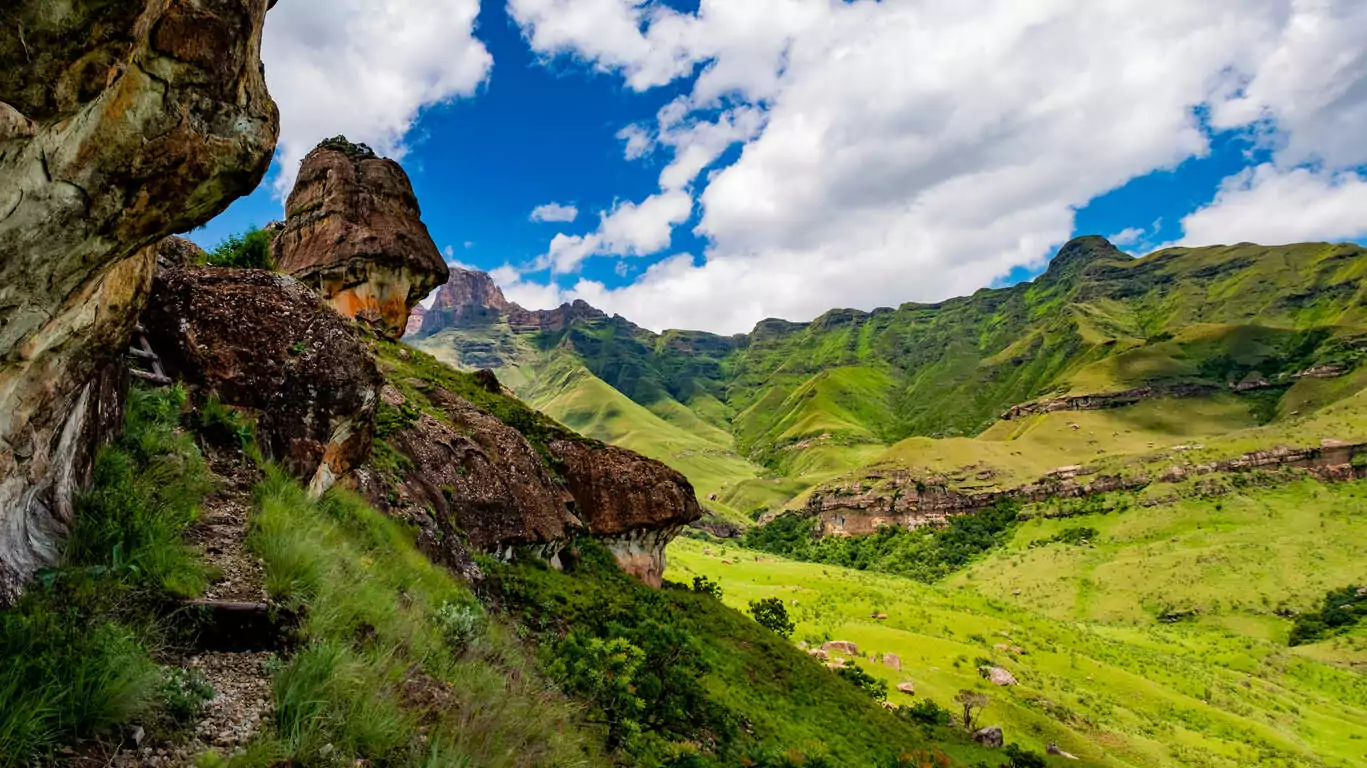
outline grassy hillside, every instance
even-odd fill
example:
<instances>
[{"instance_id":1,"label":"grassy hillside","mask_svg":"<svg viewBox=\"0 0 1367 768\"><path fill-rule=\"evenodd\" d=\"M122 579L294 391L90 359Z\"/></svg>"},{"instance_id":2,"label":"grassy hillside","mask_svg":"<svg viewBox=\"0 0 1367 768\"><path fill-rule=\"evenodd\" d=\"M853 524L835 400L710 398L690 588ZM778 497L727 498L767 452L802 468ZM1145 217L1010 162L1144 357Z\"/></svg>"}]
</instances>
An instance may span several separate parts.
<instances>
[{"instance_id":1,"label":"grassy hillside","mask_svg":"<svg viewBox=\"0 0 1367 768\"><path fill-rule=\"evenodd\" d=\"M1018 427L994 424L1009 406L1048 396L1196 384L1218 387L1263 380L1279 386L1246 396L1246 410L1224 397L1190 408L1210 430L1175 425L1190 438L1247 426L1244 409L1259 423L1299 415L1361 389L1362 381L1323 386L1290 377L1316 365L1337 364L1353 371L1367 341L1362 297L1367 251L1358 246L1315 243L1272 247L1244 244L1194 249L1174 248L1134 259L1094 236L1071 241L1036 281L933 304L910 304L868 312L835 309L809 323L764 320L748 335L727 338L689 330L653 334L620 317L588 316L553 334L535 334L498 345L535 350L505 365L519 369L507 378L520 392L545 391L552 377L579 366L610 388L583 386L574 411L611 414L592 421L599 434L644 435L615 401L612 390L660 417L715 443L718 429L733 438L732 451L789 481L760 484L710 468L678 467L702 486L716 487L734 512L781 507L822 480L859 466L887 447L910 438L964 438ZM462 341L459 330L415 342L448 360L474 366L488 342L486 328ZM1054 466L1081 460L1071 452ZM893 450L915 451L915 439ZM475 354L459 352L473 338ZM662 450L644 451L669 461Z\"/></svg>"},{"instance_id":2,"label":"grassy hillside","mask_svg":"<svg viewBox=\"0 0 1367 768\"><path fill-rule=\"evenodd\" d=\"M789 604L798 625L794 639L813 643L840 638L858 643L861 653L897 653L904 667L900 672L874 662L863 666L889 684L912 682L920 696L946 704L961 687L984 691L992 698L982 721L1001 724L1009 738L1038 750L1050 741L1077 755L1110 766L1354 766L1367 759L1367 627L1317 644L1288 648L1289 613L1315 607L1329 589L1367 580L1367 492L1362 484L1327 486L1309 483L1156 507L1130 506L1123 511L1055 519L1039 516L1015 527L1007 542L946 582L930 584L816 563L797 563L723 544L681 540L672 545L670 578L684 580L701 574L719 581L729 605L775 595ZM986 662L1008 669L1021 684L1002 688L983 681L976 668ZM1087 544L1042 543L1071 528L1094 528ZM916 698L893 694L893 700L909 703Z\"/></svg>"}]
</instances>

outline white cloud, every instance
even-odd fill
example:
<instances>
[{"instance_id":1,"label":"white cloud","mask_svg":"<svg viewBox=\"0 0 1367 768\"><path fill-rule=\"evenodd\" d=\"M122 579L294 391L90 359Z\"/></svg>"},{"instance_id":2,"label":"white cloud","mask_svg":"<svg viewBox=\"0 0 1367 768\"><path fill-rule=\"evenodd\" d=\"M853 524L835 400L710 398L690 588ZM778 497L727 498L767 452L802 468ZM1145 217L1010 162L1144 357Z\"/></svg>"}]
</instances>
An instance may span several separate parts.
<instances>
[{"instance_id":1,"label":"white cloud","mask_svg":"<svg viewBox=\"0 0 1367 768\"><path fill-rule=\"evenodd\" d=\"M524 281L518 270L508 264L489 271L491 278L502 290L507 299L527 309L550 309L558 306L564 302L563 292L556 285Z\"/></svg>"},{"instance_id":2,"label":"white cloud","mask_svg":"<svg viewBox=\"0 0 1367 768\"><path fill-rule=\"evenodd\" d=\"M483 45L472 36L479 0L389 0L381 4L362 0L287 0L268 14L263 40L263 55L269 87L282 112L278 160L282 169L275 188L282 197L291 190L301 159L322 139L344 133L351 141L368 143L380 153L397 158L405 154L404 140L422 108L472 95L489 74L493 59Z\"/></svg>"},{"instance_id":3,"label":"white cloud","mask_svg":"<svg viewBox=\"0 0 1367 768\"><path fill-rule=\"evenodd\" d=\"M1264 244L1277 244L1322 240L1338 241L1367 237L1367 176L1350 171L1332 172L1302 168L1281 170L1271 164L1263 164L1226 179L1214 202L1183 218L1183 245L1225 244L1248 241Z\"/></svg>"},{"instance_id":4,"label":"white cloud","mask_svg":"<svg viewBox=\"0 0 1367 768\"><path fill-rule=\"evenodd\" d=\"M594 232L580 236L556 234L539 266L548 266L558 273L573 272L585 258L596 255L640 256L654 253L669 247L673 228L690 217L693 203L691 196L686 191L672 190L648 197L640 203L622 202L610 210L600 213L599 226Z\"/></svg>"},{"instance_id":5,"label":"white cloud","mask_svg":"<svg viewBox=\"0 0 1367 768\"><path fill-rule=\"evenodd\" d=\"M1145 233L1144 229L1136 227L1129 227L1119 232L1109 236L1107 239L1116 246L1122 248L1134 245L1139 242Z\"/></svg>"},{"instance_id":6,"label":"white cloud","mask_svg":"<svg viewBox=\"0 0 1367 768\"><path fill-rule=\"evenodd\" d=\"M680 326L740 332L765 315L807 319L831 307L891 305L969 292L1022 265L1036 266L1073 231L1075 209L1128 180L1208 152L1209 139L1195 114L1205 105L1219 128L1275 125L1282 165L1318 157L1333 166L1367 159L1365 50L1367 11L1357 0L1240 0L1198 4L1184 0L888 1L702 0L695 15L636 0L509 0L509 7L535 50L547 58L574 58L642 90L699 72L683 96L661 111L655 127L625 134L630 156L652 145L630 139L639 134L673 150L673 160L661 177L661 191L690 188L703 209L697 232L711 243L702 264L691 257L666 258L623 289L582 281L569 292L653 328ZM701 180L697 175L725 152L727 139L745 143L737 161ZM1341 180L1313 200L1316 206L1352 193L1354 185ZM566 254L598 252L590 236L560 241ZM1352 212L1335 207L1316 226L1341 225ZM730 119L731 131L676 131ZM1276 191L1298 179L1280 170ZM1266 180L1246 193L1272 195ZM743 110L753 110L753 123L739 124Z\"/></svg>"},{"instance_id":7,"label":"white cloud","mask_svg":"<svg viewBox=\"0 0 1367 768\"><path fill-rule=\"evenodd\" d=\"M538 206L532 210L529 219L534 222L574 222L578 215L578 208L571 204L561 204L553 202Z\"/></svg>"},{"instance_id":8,"label":"white cloud","mask_svg":"<svg viewBox=\"0 0 1367 768\"><path fill-rule=\"evenodd\" d=\"M637 124L629 124L616 134L616 138L624 142L624 155L626 159L633 160L643 157L654 148L654 139L649 130Z\"/></svg>"}]
</instances>

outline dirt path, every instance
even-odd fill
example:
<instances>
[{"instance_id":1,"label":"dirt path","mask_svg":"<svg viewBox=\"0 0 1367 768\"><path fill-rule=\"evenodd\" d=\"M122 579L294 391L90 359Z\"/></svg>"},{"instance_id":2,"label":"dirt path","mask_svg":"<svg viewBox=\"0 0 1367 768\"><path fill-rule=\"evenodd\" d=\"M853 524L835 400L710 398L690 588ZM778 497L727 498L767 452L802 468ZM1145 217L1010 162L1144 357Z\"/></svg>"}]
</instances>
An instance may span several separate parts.
<instances>
[{"instance_id":1,"label":"dirt path","mask_svg":"<svg viewBox=\"0 0 1367 768\"><path fill-rule=\"evenodd\" d=\"M82 768L98 766L120 768L167 768L194 765L196 757L211 749L226 758L244 747L273 713L269 665L276 654L270 650L208 651L216 639L211 633L201 636L200 648L166 648L157 656L158 663L199 674L215 691L195 723L163 735L158 728L131 726L121 745L85 750L67 763ZM212 567L213 580L202 597L203 602L264 603L267 599L262 566L246 546L247 523L251 508L251 488L260 478L260 471L241 460L241 453L206 451L211 470L222 479L219 487L205 499L200 516L187 534L191 542L202 548Z\"/></svg>"}]
</instances>

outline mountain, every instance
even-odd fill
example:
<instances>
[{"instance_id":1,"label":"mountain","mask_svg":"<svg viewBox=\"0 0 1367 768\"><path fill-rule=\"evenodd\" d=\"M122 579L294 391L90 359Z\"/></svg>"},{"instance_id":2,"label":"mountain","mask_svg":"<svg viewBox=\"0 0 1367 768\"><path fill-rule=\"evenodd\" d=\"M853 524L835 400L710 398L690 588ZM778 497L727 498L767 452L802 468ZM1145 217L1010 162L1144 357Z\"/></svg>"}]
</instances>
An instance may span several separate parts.
<instances>
[{"instance_id":1,"label":"mountain","mask_svg":"<svg viewBox=\"0 0 1367 768\"><path fill-rule=\"evenodd\" d=\"M1297 374L1317 368L1344 374L1355 364L1367 339L1362 296L1367 250L1352 244L1241 245L1167 249L1135 259L1100 237L1081 237L1066 244L1039 279L945 301L872 310L834 309L808 323L764 319L748 334L729 336L672 329L658 334L579 302L553 310L529 311L508 302L483 273L462 271L437 293L441 313L429 312L420 333L407 341L460 368L493 367L519 394L568 425L597 438L621 443L680 468L709 496L712 509L733 517L789 503L803 491L869 462L907 439L974 437L989 431L1009 409L1043 398L1076 397L1148 388L1150 395L1248 393L1265 420L1275 417ZM1319 396L1317 407L1351 392ZM712 460L706 469L694 467L703 455ZM701 439L715 452L699 454Z\"/></svg>"}]
</instances>

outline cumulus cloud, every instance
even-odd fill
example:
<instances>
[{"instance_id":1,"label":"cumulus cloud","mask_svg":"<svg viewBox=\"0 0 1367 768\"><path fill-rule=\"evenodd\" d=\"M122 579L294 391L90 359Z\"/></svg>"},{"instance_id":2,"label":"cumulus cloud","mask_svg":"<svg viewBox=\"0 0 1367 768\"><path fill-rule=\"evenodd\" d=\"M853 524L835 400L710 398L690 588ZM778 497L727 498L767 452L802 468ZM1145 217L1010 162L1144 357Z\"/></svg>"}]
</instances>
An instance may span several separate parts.
<instances>
[{"instance_id":1,"label":"cumulus cloud","mask_svg":"<svg viewBox=\"0 0 1367 768\"><path fill-rule=\"evenodd\" d=\"M282 196L292 188L300 161L322 139L342 133L354 142L364 142L389 157L403 157L405 138L422 108L472 95L489 74L493 58L473 34L479 0L390 0L380 4L365 0L291 0L279 4L268 16L263 37L263 55L269 87L281 110L281 130L278 159L282 170L274 186Z\"/></svg>"},{"instance_id":2,"label":"cumulus cloud","mask_svg":"<svg viewBox=\"0 0 1367 768\"><path fill-rule=\"evenodd\" d=\"M690 217L693 204L692 197L685 191L671 190L647 197L641 203L621 202L609 210L601 213L599 225L595 232L580 236L557 234L552 240L546 254L538 264L538 268L550 267L557 273L573 272L587 257L599 255L641 256L657 252L670 246L673 228Z\"/></svg>"},{"instance_id":3,"label":"cumulus cloud","mask_svg":"<svg viewBox=\"0 0 1367 768\"><path fill-rule=\"evenodd\" d=\"M573 205L567 204L563 205L553 202L538 206L532 210L529 219L534 222L574 222L578 215L578 209Z\"/></svg>"},{"instance_id":4,"label":"cumulus cloud","mask_svg":"<svg viewBox=\"0 0 1367 768\"><path fill-rule=\"evenodd\" d=\"M1267 245L1316 240L1346 240L1367 237L1367 176L1351 171L1332 172L1307 168L1280 169L1269 163L1250 168L1224 182L1214 202L1183 218L1184 246L1251 241Z\"/></svg>"},{"instance_id":5,"label":"cumulus cloud","mask_svg":"<svg viewBox=\"0 0 1367 768\"><path fill-rule=\"evenodd\" d=\"M1367 43L1367 8L1353 0L1233 0L1221 3L1141 0L1050 0L1025 4L1014 0L820 3L801 0L702 0L695 14L637 0L509 0L509 8L533 49L548 60L573 61L620 76L630 89L644 90L696 74L682 96L660 112L656 125L623 132L629 158L665 146L673 156L661 179L661 193L689 190L703 211L696 231L710 243L703 260L680 256L659 262L621 289L582 281L561 296L579 296L655 329L676 325L739 332L766 315L807 319L831 307L891 305L969 292L1020 266L1037 266L1072 232L1076 208L1135 177L1208 153L1209 135L1197 115L1207 113L1216 129L1250 128L1279 142L1278 185L1249 187L1264 195L1302 178L1288 168L1304 159L1321 158L1340 181L1319 184L1342 195L1355 188L1331 168L1367 158L1363 50ZM590 236L560 241L566 255L603 252ZM698 175L724 153L730 141L742 144L738 160L706 176Z\"/></svg>"},{"instance_id":6,"label":"cumulus cloud","mask_svg":"<svg viewBox=\"0 0 1367 768\"><path fill-rule=\"evenodd\" d=\"M1135 227L1129 227L1119 232L1109 236L1108 240L1118 247L1122 248L1134 245L1139 242L1145 233L1145 230Z\"/></svg>"}]
</instances>

